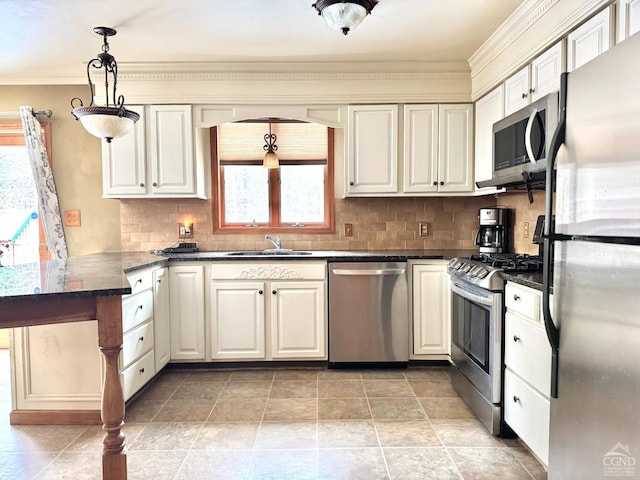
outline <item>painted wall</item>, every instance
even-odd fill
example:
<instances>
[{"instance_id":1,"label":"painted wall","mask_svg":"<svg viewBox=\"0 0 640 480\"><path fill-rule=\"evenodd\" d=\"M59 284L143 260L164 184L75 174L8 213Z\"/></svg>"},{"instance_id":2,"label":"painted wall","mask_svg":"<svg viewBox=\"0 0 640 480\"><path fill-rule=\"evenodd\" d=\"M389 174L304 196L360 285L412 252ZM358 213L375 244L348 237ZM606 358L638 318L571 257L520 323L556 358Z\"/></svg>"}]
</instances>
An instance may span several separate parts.
<instances>
[{"instance_id":1,"label":"painted wall","mask_svg":"<svg viewBox=\"0 0 640 480\"><path fill-rule=\"evenodd\" d=\"M79 255L97 252L120 250L120 206L117 200L102 199L101 145L100 140L88 134L71 115L70 99L74 97L81 97L86 100L88 96L88 86L0 86L0 111L17 111L20 105L29 105L38 110L52 110L54 114L51 118L52 144L51 158L61 209L81 209L82 227L65 227L65 233L69 255ZM5 120L14 120L19 121L19 117L0 117L0 121Z\"/></svg>"}]
</instances>

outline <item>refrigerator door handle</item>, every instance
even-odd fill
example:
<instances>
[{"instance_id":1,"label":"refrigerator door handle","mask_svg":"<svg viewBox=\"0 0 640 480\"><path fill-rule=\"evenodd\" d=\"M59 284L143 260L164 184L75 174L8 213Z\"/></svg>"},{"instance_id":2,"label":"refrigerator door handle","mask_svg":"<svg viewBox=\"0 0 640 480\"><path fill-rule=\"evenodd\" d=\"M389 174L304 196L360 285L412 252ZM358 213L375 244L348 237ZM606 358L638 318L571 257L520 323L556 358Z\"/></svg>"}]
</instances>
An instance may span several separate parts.
<instances>
[{"instance_id":1,"label":"refrigerator door handle","mask_svg":"<svg viewBox=\"0 0 640 480\"><path fill-rule=\"evenodd\" d=\"M552 138L549 160L546 167L546 200L545 211L543 263L543 315L546 332L550 343L552 354L551 377L551 397L558 398L558 361L560 330L553 321L550 306L551 277L553 262L553 237L555 233L553 218L553 199L555 188L555 164L558 151L565 141L566 121L567 85L568 73L562 73L560 81L559 115L557 127Z\"/></svg>"}]
</instances>

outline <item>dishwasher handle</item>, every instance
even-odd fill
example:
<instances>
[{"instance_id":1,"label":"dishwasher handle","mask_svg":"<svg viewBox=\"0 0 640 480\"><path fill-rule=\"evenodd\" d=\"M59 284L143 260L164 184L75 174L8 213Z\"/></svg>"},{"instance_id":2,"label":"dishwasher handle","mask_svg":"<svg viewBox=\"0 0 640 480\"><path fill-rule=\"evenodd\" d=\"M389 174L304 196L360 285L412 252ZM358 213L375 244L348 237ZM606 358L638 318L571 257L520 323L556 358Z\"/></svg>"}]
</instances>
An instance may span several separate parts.
<instances>
[{"instance_id":1,"label":"dishwasher handle","mask_svg":"<svg viewBox=\"0 0 640 480\"><path fill-rule=\"evenodd\" d=\"M335 275L354 276L362 276L385 275L401 275L405 273L405 268L383 268L379 269L332 269L331 273Z\"/></svg>"}]
</instances>

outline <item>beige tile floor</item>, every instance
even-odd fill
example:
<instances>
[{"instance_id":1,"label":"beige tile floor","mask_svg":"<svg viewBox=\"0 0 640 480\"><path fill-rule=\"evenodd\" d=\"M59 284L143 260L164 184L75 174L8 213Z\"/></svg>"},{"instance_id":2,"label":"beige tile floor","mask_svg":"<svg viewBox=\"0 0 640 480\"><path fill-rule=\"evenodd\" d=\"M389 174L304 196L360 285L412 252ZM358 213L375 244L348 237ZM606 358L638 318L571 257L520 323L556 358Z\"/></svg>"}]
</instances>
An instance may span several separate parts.
<instances>
[{"instance_id":1,"label":"beige tile floor","mask_svg":"<svg viewBox=\"0 0 640 480\"><path fill-rule=\"evenodd\" d=\"M125 431L127 438L129 479L279 479L373 480L450 479L546 479L546 472L517 440L503 440L489 435L451 388L447 369L433 367L402 370L297 370L171 371L164 373L136 399L128 404ZM101 431L99 426L10 426L8 420L9 402L8 370L0 353L0 479L100 479Z\"/></svg>"}]
</instances>

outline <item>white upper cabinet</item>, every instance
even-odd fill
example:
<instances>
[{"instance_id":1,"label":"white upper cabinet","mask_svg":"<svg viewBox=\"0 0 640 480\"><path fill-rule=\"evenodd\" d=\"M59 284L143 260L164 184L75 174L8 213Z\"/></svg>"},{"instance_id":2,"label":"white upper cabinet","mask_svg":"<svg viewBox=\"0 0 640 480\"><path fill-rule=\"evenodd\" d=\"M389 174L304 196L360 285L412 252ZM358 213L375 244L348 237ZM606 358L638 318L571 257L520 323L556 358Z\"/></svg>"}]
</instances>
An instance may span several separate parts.
<instances>
[{"instance_id":1,"label":"white upper cabinet","mask_svg":"<svg viewBox=\"0 0 640 480\"><path fill-rule=\"evenodd\" d=\"M205 198L204 186L206 182L196 177L204 175L204 159L195 154L191 105L160 105L162 106L128 107L140 114L140 120L135 124L132 133L108 143L103 141L102 150L103 176L103 198L138 198L165 197L186 198L190 197Z\"/></svg>"},{"instance_id":2,"label":"white upper cabinet","mask_svg":"<svg viewBox=\"0 0 640 480\"><path fill-rule=\"evenodd\" d=\"M622 41L640 30L640 0L620 0L618 11L618 42Z\"/></svg>"},{"instance_id":3,"label":"white upper cabinet","mask_svg":"<svg viewBox=\"0 0 640 480\"><path fill-rule=\"evenodd\" d=\"M564 43L560 41L539 56L531 62L531 72L530 99L533 102L552 92L560 89L560 78L561 74L564 70L565 59L564 52Z\"/></svg>"},{"instance_id":4,"label":"white upper cabinet","mask_svg":"<svg viewBox=\"0 0 640 480\"><path fill-rule=\"evenodd\" d=\"M560 89L560 76L564 69L564 55L563 42L560 41L536 58L528 65L510 77L505 82L505 117L515 112L551 92Z\"/></svg>"},{"instance_id":5,"label":"white upper cabinet","mask_svg":"<svg viewBox=\"0 0 640 480\"><path fill-rule=\"evenodd\" d=\"M475 182L492 179L493 174L493 124L498 121L504 118L504 85L500 85L475 103L475 153L474 157L475 169ZM495 192L495 188L479 189Z\"/></svg>"},{"instance_id":6,"label":"white upper cabinet","mask_svg":"<svg viewBox=\"0 0 640 480\"><path fill-rule=\"evenodd\" d=\"M152 193L169 194L192 194L195 190L196 181L195 176L192 117L191 112L191 106L179 105L152 105L149 110L150 114L150 152L152 187Z\"/></svg>"},{"instance_id":7,"label":"white upper cabinet","mask_svg":"<svg viewBox=\"0 0 640 480\"><path fill-rule=\"evenodd\" d=\"M529 65L516 73L507 79L504 84L505 88L505 116L519 110L529 104L529 92L530 88L529 71Z\"/></svg>"},{"instance_id":8,"label":"white upper cabinet","mask_svg":"<svg viewBox=\"0 0 640 480\"><path fill-rule=\"evenodd\" d=\"M438 176L438 105L404 105L404 142L403 191L407 193L415 192L419 193L439 191L436 184Z\"/></svg>"},{"instance_id":9,"label":"white upper cabinet","mask_svg":"<svg viewBox=\"0 0 640 480\"><path fill-rule=\"evenodd\" d=\"M396 193L398 189L398 150L397 146L398 130L398 105L358 105L348 107L347 172L347 181L346 190L347 194Z\"/></svg>"},{"instance_id":10,"label":"white upper cabinet","mask_svg":"<svg viewBox=\"0 0 640 480\"><path fill-rule=\"evenodd\" d=\"M469 104L457 104L453 105L439 105L438 177L435 182L439 192L470 192L473 188L472 153L473 105Z\"/></svg>"},{"instance_id":11,"label":"white upper cabinet","mask_svg":"<svg viewBox=\"0 0 640 480\"><path fill-rule=\"evenodd\" d=\"M103 197L114 198L132 196L144 196L148 190L146 175L145 114L143 106L126 106L130 110L139 113L140 118L133 126L133 130L128 135L115 139L110 143L102 140Z\"/></svg>"},{"instance_id":12,"label":"white upper cabinet","mask_svg":"<svg viewBox=\"0 0 640 480\"><path fill-rule=\"evenodd\" d=\"M567 50L568 54L567 63L568 61L567 70L570 72L580 67L604 52L612 46L612 34L613 30L611 27L612 18L611 7L608 7L573 31L568 36L568 45Z\"/></svg>"}]
</instances>

